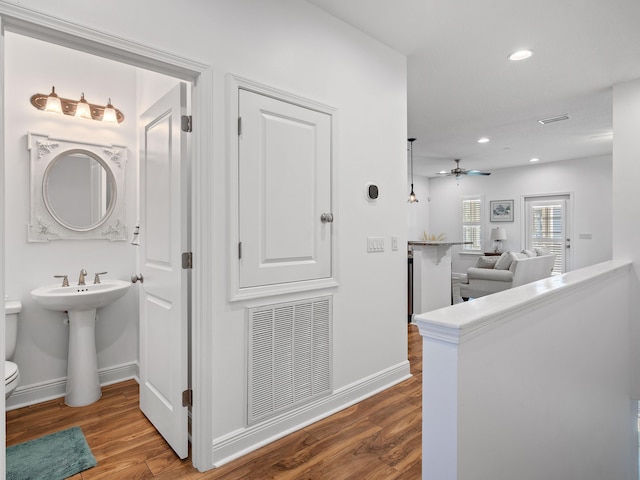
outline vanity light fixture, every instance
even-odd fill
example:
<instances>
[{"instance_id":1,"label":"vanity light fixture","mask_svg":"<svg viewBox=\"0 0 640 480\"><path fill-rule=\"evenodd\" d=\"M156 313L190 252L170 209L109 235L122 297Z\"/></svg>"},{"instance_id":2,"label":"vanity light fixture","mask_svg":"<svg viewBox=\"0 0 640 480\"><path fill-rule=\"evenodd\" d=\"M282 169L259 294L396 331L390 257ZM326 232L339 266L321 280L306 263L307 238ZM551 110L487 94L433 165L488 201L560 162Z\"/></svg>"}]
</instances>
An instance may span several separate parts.
<instances>
[{"instance_id":1,"label":"vanity light fixture","mask_svg":"<svg viewBox=\"0 0 640 480\"><path fill-rule=\"evenodd\" d=\"M412 148L413 142L417 139L415 138L410 138L408 139L409 143L410 159L411 173L411 188L410 195L408 201L408 203L416 203L419 201L418 200L414 192L413 181L413 152Z\"/></svg>"},{"instance_id":2,"label":"vanity light fixture","mask_svg":"<svg viewBox=\"0 0 640 480\"><path fill-rule=\"evenodd\" d=\"M30 102L35 108L49 112L57 113L91 119L117 125L124 120L124 116L121 111L113 107L110 98L107 105L103 106L89 103L84 99L84 92L79 100L73 100L59 97L55 92L55 87L52 87L52 91L49 95L38 93L32 95Z\"/></svg>"}]
</instances>

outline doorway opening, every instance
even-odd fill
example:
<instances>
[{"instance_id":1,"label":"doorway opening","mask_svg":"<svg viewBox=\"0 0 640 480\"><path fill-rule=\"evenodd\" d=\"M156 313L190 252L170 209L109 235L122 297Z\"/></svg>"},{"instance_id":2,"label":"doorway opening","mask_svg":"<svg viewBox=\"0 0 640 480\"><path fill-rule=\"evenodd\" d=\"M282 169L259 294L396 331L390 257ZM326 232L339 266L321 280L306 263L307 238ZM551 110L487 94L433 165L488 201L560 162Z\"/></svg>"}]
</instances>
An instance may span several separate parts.
<instances>
[{"instance_id":1,"label":"doorway opening","mask_svg":"<svg viewBox=\"0 0 640 480\"><path fill-rule=\"evenodd\" d=\"M80 45L74 41L72 35L65 41L65 34L53 30L49 32L41 25L26 25L23 19L13 24L10 18L3 17L4 53L11 55L12 48L11 42L41 42L41 46L46 49L54 48L65 49L76 55L85 55L82 63L78 64L71 60L56 60L42 51L29 57L20 57L20 62L29 63L39 71L21 78L25 83L29 81L46 82L48 86L39 86L32 94L44 88L51 88L51 83L66 84L79 91L78 96L88 87L78 87L83 69L92 73L92 66L95 62L112 61L111 68L101 79L91 78L90 84L102 92L122 86L126 78L135 80L135 85L146 85L124 95L133 98L131 111L127 119L135 127L138 114L146 100L157 87L161 89L167 82L175 83L179 80L186 80L192 83L193 92L196 92L195 81L204 70L205 66L193 64L194 68L187 68L188 61L178 61L183 65L176 65L162 59L163 55L159 52L155 52L155 58L144 58L145 49L134 45L131 52L107 44L114 43L109 37L96 33ZM56 242L44 245L30 245L32 251L37 251L37 247L41 247L41 254L48 248L44 263L28 256L30 264L40 263L45 267L37 276L22 272L18 275L21 280L14 283L16 268L10 261L17 252L17 248L23 248L26 243L24 232L24 221L19 222L7 215L11 207L11 214L21 215L28 208L29 194L23 191L19 196L19 202L5 204L5 217L2 227L2 247L6 253L3 267L5 278L11 275L11 283L4 282L7 297L19 296L28 300L29 280L41 282L46 281L57 272L53 270L61 267L56 262L66 257L64 268L74 271L79 265L93 260L95 251L101 251L102 255L95 263L109 262L109 267L117 276L130 275L133 271L122 273L128 268L121 266L114 267L113 259L122 260L119 255L123 251L115 252L119 245L111 242L73 242L73 246L58 242L57 248L63 251L64 255L51 254L51 248ZM5 170L15 167L20 173L18 177L11 175L4 175L22 188L29 183L28 172L8 150L10 143L17 153L24 146L20 140L20 135L24 136L31 128L34 114L44 115L28 104L28 96L22 107L23 97L16 94L16 102L21 102L15 112L9 113L12 87L11 80L15 74L9 64L10 59L5 55L4 71L5 87L4 118L6 119L4 132L5 140L5 148L2 165ZM61 348L45 332L53 333L55 327L62 331L61 325L48 325L44 318L39 325L32 322L32 330L26 323L21 330L31 333L35 332L39 334L39 340L34 342L42 354L34 360L25 360L25 371L23 375L23 385L33 382L40 385L49 381L38 373L38 368L45 364L59 369L66 361L66 355L60 355ZM136 324L121 321L120 325L103 327L108 335L98 335L103 343L102 357L113 359L124 351L130 351L132 345L137 346ZM133 359L113 366L108 372L106 384L126 377L139 359ZM209 468L210 460L205 456L199 460L195 458L203 451L198 440L206 437L207 433L202 431L194 431L193 440L193 453L194 465L199 462L201 470ZM67 124L66 134L73 136L82 132L90 132L91 126L78 124ZM132 158L137 157L138 147L138 136L136 131L131 140L126 141ZM129 134L119 129L105 132L107 138L114 143L120 138ZM61 128L52 117L37 121L46 130ZM128 270L136 267L136 254L126 252L122 264L129 264ZM129 170L133 179L127 181L127 190L131 190L136 178L136 167ZM134 188L133 201L127 204L135 210L138 203L137 195ZM127 222L131 232L137 219L132 220L128 217ZM56 61L60 63L60 75L54 75ZM119 312L112 312L114 318L127 317ZM65 42L75 48L64 48ZM119 305L119 310L126 309L126 305ZM132 250L136 248L127 243L127 247ZM48 63L50 68L44 68L43 63ZM18 226L13 237L14 224ZM165 73L176 74L173 78ZM121 330L117 330L117 326L125 327ZM211 82L210 76L204 83ZM104 44L100 43L102 39L106 39ZM5 194L10 194L5 187ZM43 331L38 332L36 326ZM59 330L56 334L61 338ZM123 74L126 69L132 69ZM201 113L207 110L203 107ZM32 335L29 340L35 340ZM59 377L56 382L61 383ZM65 120L77 120L70 118Z\"/></svg>"}]
</instances>

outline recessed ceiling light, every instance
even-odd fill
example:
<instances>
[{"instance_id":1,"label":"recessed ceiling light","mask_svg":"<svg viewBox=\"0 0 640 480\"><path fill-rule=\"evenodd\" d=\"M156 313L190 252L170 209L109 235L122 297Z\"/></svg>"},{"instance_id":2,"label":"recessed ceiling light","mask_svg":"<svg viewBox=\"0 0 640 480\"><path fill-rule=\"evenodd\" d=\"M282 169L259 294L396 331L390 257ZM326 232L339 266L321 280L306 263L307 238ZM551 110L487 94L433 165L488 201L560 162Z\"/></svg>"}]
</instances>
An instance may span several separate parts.
<instances>
[{"instance_id":1,"label":"recessed ceiling light","mask_svg":"<svg viewBox=\"0 0 640 480\"><path fill-rule=\"evenodd\" d=\"M538 162L539 160L539 158L532 158L531 157L530 162Z\"/></svg>"},{"instance_id":2,"label":"recessed ceiling light","mask_svg":"<svg viewBox=\"0 0 640 480\"><path fill-rule=\"evenodd\" d=\"M448 172L444 170L443 170L437 173L441 174L447 174Z\"/></svg>"},{"instance_id":3,"label":"recessed ceiling light","mask_svg":"<svg viewBox=\"0 0 640 480\"><path fill-rule=\"evenodd\" d=\"M509 59L513 61L517 61L524 60L532 56L533 52L530 50L521 50L513 53L509 56Z\"/></svg>"},{"instance_id":4,"label":"recessed ceiling light","mask_svg":"<svg viewBox=\"0 0 640 480\"><path fill-rule=\"evenodd\" d=\"M490 142L490 139L486 137L484 137L479 139L478 138L477 142L483 144L483 143L487 143Z\"/></svg>"}]
</instances>

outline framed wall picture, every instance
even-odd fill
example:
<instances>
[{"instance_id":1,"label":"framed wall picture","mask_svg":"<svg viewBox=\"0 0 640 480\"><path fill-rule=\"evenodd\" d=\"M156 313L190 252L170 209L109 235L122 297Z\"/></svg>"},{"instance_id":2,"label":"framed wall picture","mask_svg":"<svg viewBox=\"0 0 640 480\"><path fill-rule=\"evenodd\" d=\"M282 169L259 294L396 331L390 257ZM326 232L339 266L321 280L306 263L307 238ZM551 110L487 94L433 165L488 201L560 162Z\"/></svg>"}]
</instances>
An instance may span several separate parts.
<instances>
[{"instance_id":1,"label":"framed wall picture","mask_svg":"<svg viewBox=\"0 0 640 480\"><path fill-rule=\"evenodd\" d=\"M514 222L514 200L496 200L494 201L490 201L490 222Z\"/></svg>"}]
</instances>

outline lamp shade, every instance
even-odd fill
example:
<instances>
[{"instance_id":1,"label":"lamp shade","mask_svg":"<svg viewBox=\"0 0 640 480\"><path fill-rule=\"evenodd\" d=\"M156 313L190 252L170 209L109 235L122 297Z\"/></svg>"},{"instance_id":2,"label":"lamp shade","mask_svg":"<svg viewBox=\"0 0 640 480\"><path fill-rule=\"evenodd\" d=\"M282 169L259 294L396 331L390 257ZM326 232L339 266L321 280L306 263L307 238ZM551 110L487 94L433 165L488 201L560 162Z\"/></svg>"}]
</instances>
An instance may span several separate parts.
<instances>
[{"instance_id":1,"label":"lamp shade","mask_svg":"<svg viewBox=\"0 0 640 480\"><path fill-rule=\"evenodd\" d=\"M104 110L103 115L102 121L106 123L115 124L113 125L118 125L118 123L116 111L114 107L113 107L111 103L111 99L109 99L109 101L107 105Z\"/></svg>"},{"instance_id":2,"label":"lamp shade","mask_svg":"<svg viewBox=\"0 0 640 480\"><path fill-rule=\"evenodd\" d=\"M506 240L507 236L506 237L506 232L503 228L497 227L493 229L492 228L490 239L495 241L496 240Z\"/></svg>"},{"instance_id":3,"label":"lamp shade","mask_svg":"<svg viewBox=\"0 0 640 480\"><path fill-rule=\"evenodd\" d=\"M55 92L55 87L52 87L52 92L48 95L45 106L45 111L48 112L61 114L63 113L62 108L61 100Z\"/></svg>"},{"instance_id":4,"label":"lamp shade","mask_svg":"<svg viewBox=\"0 0 640 480\"><path fill-rule=\"evenodd\" d=\"M88 103L84 97L84 93L82 93L81 98L77 104L75 115L76 117L88 119L92 119L90 107Z\"/></svg>"}]
</instances>

